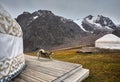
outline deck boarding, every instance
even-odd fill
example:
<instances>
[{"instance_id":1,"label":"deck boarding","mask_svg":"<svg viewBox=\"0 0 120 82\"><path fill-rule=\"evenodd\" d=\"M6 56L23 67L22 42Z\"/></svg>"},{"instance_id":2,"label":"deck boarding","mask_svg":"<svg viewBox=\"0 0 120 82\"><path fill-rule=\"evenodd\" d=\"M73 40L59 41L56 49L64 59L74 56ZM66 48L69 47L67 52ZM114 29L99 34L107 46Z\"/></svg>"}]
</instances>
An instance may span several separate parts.
<instances>
[{"instance_id":1,"label":"deck boarding","mask_svg":"<svg viewBox=\"0 0 120 82\"><path fill-rule=\"evenodd\" d=\"M82 68L82 65L78 64L68 63L70 62L65 62L54 60L53 60L42 58L38 60L37 57L25 55L26 59L26 65L27 65L25 69L23 70L21 74L11 81L12 82L76 82L81 81L87 77L88 77L89 73L89 70L87 69Z\"/></svg>"}]
</instances>

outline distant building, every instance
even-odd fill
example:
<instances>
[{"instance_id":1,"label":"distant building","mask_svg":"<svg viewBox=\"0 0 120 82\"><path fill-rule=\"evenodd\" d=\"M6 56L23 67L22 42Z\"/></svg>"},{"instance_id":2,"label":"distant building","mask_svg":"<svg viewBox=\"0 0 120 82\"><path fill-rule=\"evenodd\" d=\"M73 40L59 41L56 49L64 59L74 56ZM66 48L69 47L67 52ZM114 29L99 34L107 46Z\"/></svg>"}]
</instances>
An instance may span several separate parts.
<instances>
[{"instance_id":1,"label":"distant building","mask_svg":"<svg viewBox=\"0 0 120 82\"><path fill-rule=\"evenodd\" d=\"M108 49L120 49L120 38L112 34L107 34L97 40L95 42L95 47L99 48Z\"/></svg>"},{"instance_id":2,"label":"distant building","mask_svg":"<svg viewBox=\"0 0 120 82\"><path fill-rule=\"evenodd\" d=\"M5 9L1 7L1 4L0 7L0 82L8 82L17 75L21 72L25 65L25 61L23 51L23 40L22 36L23 34L21 28L18 23L14 20L6 10L3 10Z\"/></svg>"}]
</instances>

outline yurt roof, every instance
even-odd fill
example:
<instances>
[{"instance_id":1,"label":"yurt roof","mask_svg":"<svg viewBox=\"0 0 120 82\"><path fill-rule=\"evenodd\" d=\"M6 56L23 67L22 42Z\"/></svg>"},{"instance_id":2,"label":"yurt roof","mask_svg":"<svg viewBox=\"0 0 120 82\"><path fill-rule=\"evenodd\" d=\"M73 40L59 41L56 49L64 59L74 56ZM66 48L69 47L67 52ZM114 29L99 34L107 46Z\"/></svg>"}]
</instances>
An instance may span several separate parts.
<instances>
[{"instance_id":1,"label":"yurt roof","mask_svg":"<svg viewBox=\"0 0 120 82\"><path fill-rule=\"evenodd\" d=\"M12 19L11 15L0 5L0 33L6 34L14 36L21 37L22 36L22 32L21 28L17 22L15 21L17 20Z\"/></svg>"},{"instance_id":2,"label":"yurt roof","mask_svg":"<svg viewBox=\"0 0 120 82\"><path fill-rule=\"evenodd\" d=\"M113 34L107 34L97 40L95 41L98 42L120 42L120 38L116 36Z\"/></svg>"}]
</instances>

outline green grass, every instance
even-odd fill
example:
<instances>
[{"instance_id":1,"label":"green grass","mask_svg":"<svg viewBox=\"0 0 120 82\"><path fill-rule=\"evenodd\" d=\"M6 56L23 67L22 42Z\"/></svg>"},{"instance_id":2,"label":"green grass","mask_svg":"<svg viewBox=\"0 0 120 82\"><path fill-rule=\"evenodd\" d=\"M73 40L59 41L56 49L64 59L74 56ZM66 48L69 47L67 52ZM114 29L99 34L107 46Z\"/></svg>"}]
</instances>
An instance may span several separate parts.
<instances>
[{"instance_id":1,"label":"green grass","mask_svg":"<svg viewBox=\"0 0 120 82\"><path fill-rule=\"evenodd\" d=\"M52 56L54 59L64 61L75 63L80 64L82 64L84 68L86 68L90 70L90 74L88 78L83 81L84 82L120 82L120 53L110 53L94 54L88 54L76 53L77 49L71 49L69 50L64 50L58 51L54 51L54 54ZM30 53L30 55L35 55L35 53Z\"/></svg>"}]
</instances>

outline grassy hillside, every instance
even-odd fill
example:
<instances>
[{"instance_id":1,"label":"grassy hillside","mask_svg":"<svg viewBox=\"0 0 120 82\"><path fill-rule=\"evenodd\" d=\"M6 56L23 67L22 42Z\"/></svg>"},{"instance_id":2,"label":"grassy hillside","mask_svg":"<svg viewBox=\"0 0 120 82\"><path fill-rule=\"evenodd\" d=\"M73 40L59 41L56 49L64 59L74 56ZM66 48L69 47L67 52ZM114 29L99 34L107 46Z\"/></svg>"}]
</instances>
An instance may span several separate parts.
<instances>
[{"instance_id":1,"label":"grassy hillside","mask_svg":"<svg viewBox=\"0 0 120 82\"><path fill-rule=\"evenodd\" d=\"M90 74L88 78L84 81L82 82L120 82L120 53L111 53L95 54L88 54L76 53L77 49L69 49L71 50L66 50L54 51L54 55L52 55L53 58L57 60L65 61L79 64L82 64L84 68L90 69ZM35 53L30 53L30 55L35 55Z\"/></svg>"}]
</instances>

